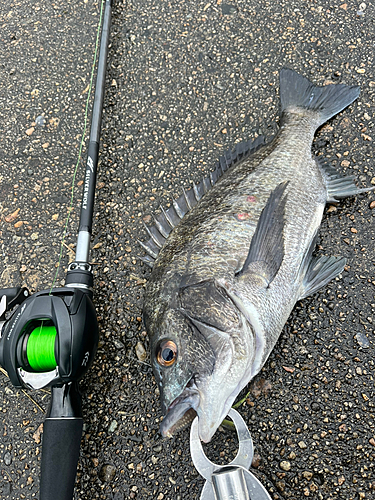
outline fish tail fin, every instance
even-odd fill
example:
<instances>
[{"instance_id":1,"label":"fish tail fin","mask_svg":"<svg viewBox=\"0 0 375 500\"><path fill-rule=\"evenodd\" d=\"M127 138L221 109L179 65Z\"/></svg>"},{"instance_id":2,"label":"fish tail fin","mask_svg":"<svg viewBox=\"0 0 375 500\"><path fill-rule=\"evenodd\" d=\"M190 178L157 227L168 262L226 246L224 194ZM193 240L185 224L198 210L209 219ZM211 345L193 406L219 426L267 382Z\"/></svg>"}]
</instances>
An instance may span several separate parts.
<instances>
[{"instance_id":1,"label":"fish tail fin","mask_svg":"<svg viewBox=\"0 0 375 500\"><path fill-rule=\"evenodd\" d=\"M300 75L291 69L283 68L280 73L280 94L282 111L291 112L297 108L313 111L318 120L318 127L329 119L344 109L359 97L360 89L358 86L349 86L342 84L332 84L324 86L317 86L312 83L306 78Z\"/></svg>"}]
</instances>

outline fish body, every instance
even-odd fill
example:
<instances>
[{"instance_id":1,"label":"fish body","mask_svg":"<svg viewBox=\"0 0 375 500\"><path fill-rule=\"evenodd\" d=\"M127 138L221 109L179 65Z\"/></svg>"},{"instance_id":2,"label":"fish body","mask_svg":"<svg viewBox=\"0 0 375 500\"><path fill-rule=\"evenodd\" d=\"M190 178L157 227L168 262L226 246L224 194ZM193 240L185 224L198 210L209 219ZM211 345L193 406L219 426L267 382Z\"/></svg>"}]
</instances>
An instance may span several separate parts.
<instances>
[{"instance_id":1,"label":"fish body","mask_svg":"<svg viewBox=\"0 0 375 500\"><path fill-rule=\"evenodd\" d=\"M341 85L318 87L293 71L285 69L280 73L280 90L282 109L281 127L270 144L249 143L223 158L212 176L174 202L174 206L158 218L150 240L144 247L151 256L147 258L153 269L146 287L144 306L144 319L151 343L152 367L160 388L162 405L165 415L161 427L163 435L171 435L197 413L200 438L207 443L226 415L238 394L261 369L273 348L296 302L319 289L343 270L346 259L331 257L311 257L326 203L363 191L355 187L352 178L340 176L332 167L312 157L311 146L317 128L356 99L360 88Z\"/></svg>"}]
</instances>

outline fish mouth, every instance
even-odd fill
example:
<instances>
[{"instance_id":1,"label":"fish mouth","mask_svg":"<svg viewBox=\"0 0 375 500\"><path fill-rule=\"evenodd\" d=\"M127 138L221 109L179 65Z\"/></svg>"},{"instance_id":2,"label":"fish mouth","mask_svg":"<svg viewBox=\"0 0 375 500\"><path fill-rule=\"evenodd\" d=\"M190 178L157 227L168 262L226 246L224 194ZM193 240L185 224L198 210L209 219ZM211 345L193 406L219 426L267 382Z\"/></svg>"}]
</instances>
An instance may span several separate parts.
<instances>
[{"instance_id":1,"label":"fish mouth","mask_svg":"<svg viewBox=\"0 0 375 500\"><path fill-rule=\"evenodd\" d=\"M192 422L197 414L197 409L199 406L200 398L198 390L192 378L183 391L171 404L168 408L166 413L160 426L160 431L163 437L172 437L175 433L184 428Z\"/></svg>"}]
</instances>

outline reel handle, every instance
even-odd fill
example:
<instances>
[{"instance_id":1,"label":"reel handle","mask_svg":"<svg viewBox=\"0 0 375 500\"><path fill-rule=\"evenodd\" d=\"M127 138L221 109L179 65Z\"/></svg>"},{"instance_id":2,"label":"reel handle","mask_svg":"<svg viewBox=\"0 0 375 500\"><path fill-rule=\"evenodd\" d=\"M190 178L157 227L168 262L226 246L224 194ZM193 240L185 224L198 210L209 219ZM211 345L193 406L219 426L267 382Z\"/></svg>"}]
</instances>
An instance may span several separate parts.
<instances>
[{"instance_id":1,"label":"reel handle","mask_svg":"<svg viewBox=\"0 0 375 500\"><path fill-rule=\"evenodd\" d=\"M12 288L8 288L0 289L0 297L4 296L5 295L10 303L12 301L21 294L20 293L22 294L23 291L27 289L19 287L14 287Z\"/></svg>"},{"instance_id":2,"label":"reel handle","mask_svg":"<svg viewBox=\"0 0 375 500\"><path fill-rule=\"evenodd\" d=\"M17 287L10 288L0 289L0 320L5 320L5 313L11 310L14 306L22 303L29 295L29 291L25 288Z\"/></svg>"}]
</instances>

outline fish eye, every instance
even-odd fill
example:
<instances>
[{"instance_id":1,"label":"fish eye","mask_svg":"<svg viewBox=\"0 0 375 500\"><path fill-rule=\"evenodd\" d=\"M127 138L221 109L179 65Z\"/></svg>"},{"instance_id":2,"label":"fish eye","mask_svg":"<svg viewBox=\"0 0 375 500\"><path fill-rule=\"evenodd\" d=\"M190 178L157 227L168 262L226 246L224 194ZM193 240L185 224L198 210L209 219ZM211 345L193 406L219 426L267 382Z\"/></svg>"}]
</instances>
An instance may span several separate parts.
<instances>
[{"instance_id":1,"label":"fish eye","mask_svg":"<svg viewBox=\"0 0 375 500\"><path fill-rule=\"evenodd\" d=\"M166 367L173 365L177 358L177 345L171 339L166 341L162 341L159 345L157 352L157 360L160 365Z\"/></svg>"}]
</instances>

